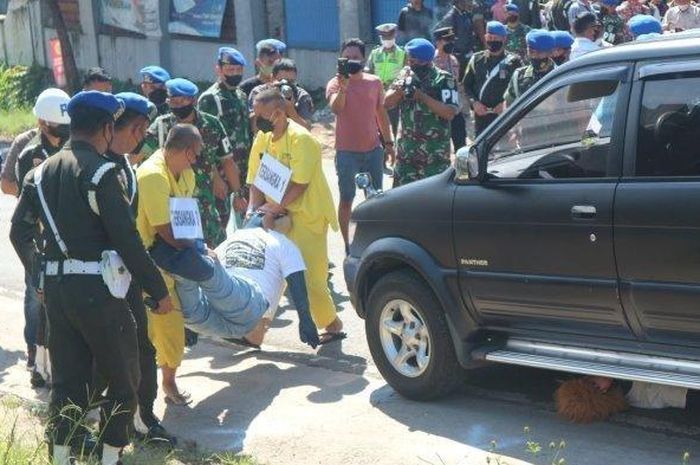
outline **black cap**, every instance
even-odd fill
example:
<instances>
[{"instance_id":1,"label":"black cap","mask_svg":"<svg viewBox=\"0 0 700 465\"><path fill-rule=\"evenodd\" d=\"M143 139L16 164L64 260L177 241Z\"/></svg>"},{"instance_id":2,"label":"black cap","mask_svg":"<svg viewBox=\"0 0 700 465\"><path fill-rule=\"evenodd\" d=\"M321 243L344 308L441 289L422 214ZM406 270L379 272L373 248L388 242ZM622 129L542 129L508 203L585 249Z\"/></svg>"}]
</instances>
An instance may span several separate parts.
<instances>
[{"instance_id":1,"label":"black cap","mask_svg":"<svg viewBox=\"0 0 700 465\"><path fill-rule=\"evenodd\" d=\"M444 28L435 29L433 32L433 37L435 41L440 40L447 40L455 38L454 29L451 27L442 27Z\"/></svg>"},{"instance_id":2,"label":"black cap","mask_svg":"<svg viewBox=\"0 0 700 465\"><path fill-rule=\"evenodd\" d=\"M93 67L87 70L85 77L84 82L87 83L95 81L108 82L112 82L112 77L101 67Z\"/></svg>"}]
</instances>

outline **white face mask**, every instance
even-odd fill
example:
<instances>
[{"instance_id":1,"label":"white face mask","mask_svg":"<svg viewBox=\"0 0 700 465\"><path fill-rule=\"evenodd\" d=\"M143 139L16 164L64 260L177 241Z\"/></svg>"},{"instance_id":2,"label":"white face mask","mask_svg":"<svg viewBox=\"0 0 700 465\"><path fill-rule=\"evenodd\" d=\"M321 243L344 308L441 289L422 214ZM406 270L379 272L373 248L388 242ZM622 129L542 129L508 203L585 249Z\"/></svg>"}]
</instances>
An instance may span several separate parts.
<instances>
[{"instance_id":1,"label":"white face mask","mask_svg":"<svg viewBox=\"0 0 700 465\"><path fill-rule=\"evenodd\" d=\"M392 38L393 39L381 39L381 43L382 45L385 49L389 49L394 47L396 43L396 39Z\"/></svg>"}]
</instances>

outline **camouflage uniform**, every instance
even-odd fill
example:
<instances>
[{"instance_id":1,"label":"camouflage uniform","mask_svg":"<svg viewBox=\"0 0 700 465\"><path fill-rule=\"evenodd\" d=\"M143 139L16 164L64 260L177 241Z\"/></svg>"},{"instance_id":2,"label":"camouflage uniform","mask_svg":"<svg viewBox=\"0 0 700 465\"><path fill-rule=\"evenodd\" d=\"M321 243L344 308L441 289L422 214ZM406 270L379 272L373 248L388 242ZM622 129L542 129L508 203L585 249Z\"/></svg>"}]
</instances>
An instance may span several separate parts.
<instances>
[{"instance_id":1,"label":"camouflage uniform","mask_svg":"<svg viewBox=\"0 0 700 465\"><path fill-rule=\"evenodd\" d=\"M239 195L246 199L250 195L246 184L246 179L248 168L248 159L252 143L252 139L247 95L238 87L231 89L222 83L217 82L200 95L198 102L198 107L200 111L217 116L223 125L232 147L234 161L240 170L240 190ZM223 221L227 223L230 212L230 203L226 200L217 199L217 205ZM219 171L222 178L227 179L220 166Z\"/></svg>"},{"instance_id":2,"label":"camouflage uniform","mask_svg":"<svg viewBox=\"0 0 700 465\"><path fill-rule=\"evenodd\" d=\"M223 224L221 215L217 208L213 187L213 177L215 172L225 159L231 157L231 145L224 128L219 119L210 114L195 110L196 114L194 124L199 130L203 141L202 152L196 163L192 167L195 173L196 185L195 195L199 202L202 219L204 238L208 245L213 248L217 246L225 240L225 224ZM177 122L176 117L171 113L157 118L147 131L143 152L148 156L163 146L169 131Z\"/></svg>"},{"instance_id":3,"label":"camouflage uniform","mask_svg":"<svg viewBox=\"0 0 700 465\"><path fill-rule=\"evenodd\" d=\"M451 126L449 122L442 119L432 112L427 106L412 99L404 98L399 107L400 111L401 129L397 147L397 160L394 175L394 187L410 183L443 172L450 164L450 154ZM426 78L421 80L419 87L424 93L437 100L453 106L457 109L459 105L459 99L455 79L451 74L433 66ZM391 87L401 88L407 72L403 70Z\"/></svg>"},{"instance_id":4,"label":"camouflage uniform","mask_svg":"<svg viewBox=\"0 0 700 465\"><path fill-rule=\"evenodd\" d=\"M519 23L514 30L507 26L508 35L505 48L507 52L513 53L519 56L525 62L529 61L527 57L527 47L526 36L528 32L530 32L531 28L525 24Z\"/></svg>"},{"instance_id":5,"label":"camouflage uniform","mask_svg":"<svg viewBox=\"0 0 700 465\"><path fill-rule=\"evenodd\" d=\"M603 14L601 20L603 31L603 40L611 44L616 45L623 43L625 39L624 33L625 29L625 25L622 18L616 14Z\"/></svg>"},{"instance_id":6,"label":"camouflage uniform","mask_svg":"<svg viewBox=\"0 0 700 465\"><path fill-rule=\"evenodd\" d=\"M505 102L509 105L529 89L555 67L554 61L551 61L551 66L547 72L539 72L535 71L532 65L523 66L515 71L511 79L507 89L504 95Z\"/></svg>"}]
</instances>

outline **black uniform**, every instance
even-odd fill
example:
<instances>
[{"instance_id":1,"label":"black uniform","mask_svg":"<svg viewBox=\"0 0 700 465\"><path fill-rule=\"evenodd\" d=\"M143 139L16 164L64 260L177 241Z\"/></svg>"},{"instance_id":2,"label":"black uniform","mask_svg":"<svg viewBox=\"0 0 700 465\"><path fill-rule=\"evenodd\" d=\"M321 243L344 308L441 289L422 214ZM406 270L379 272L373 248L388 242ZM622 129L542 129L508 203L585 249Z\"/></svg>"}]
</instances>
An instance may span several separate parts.
<instances>
[{"instance_id":1,"label":"black uniform","mask_svg":"<svg viewBox=\"0 0 700 465\"><path fill-rule=\"evenodd\" d=\"M492 109L503 103L504 92L507 88L513 74L516 69L522 66L522 61L517 55L506 52L500 55L495 56L486 51L474 53L467 67L463 82L466 94L471 102L480 102L488 108ZM494 112L481 116L475 115L475 131L477 136L499 116Z\"/></svg>"},{"instance_id":2,"label":"black uniform","mask_svg":"<svg viewBox=\"0 0 700 465\"><path fill-rule=\"evenodd\" d=\"M549 59L550 63L546 71L536 71L532 64L518 68L513 74L507 89L504 95L505 102L510 105L512 102L523 94L547 74L556 67L555 63Z\"/></svg>"},{"instance_id":3,"label":"black uniform","mask_svg":"<svg viewBox=\"0 0 700 465\"><path fill-rule=\"evenodd\" d=\"M49 143L48 139L40 132L36 137L32 139L18 157L17 164L15 168L18 184L21 186L28 172L52 155L59 151L63 143L55 147Z\"/></svg>"},{"instance_id":4,"label":"black uniform","mask_svg":"<svg viewBox=\"0 0 700 465\"><path fill-rule=\"evenodd\" d=\"M81 411L63 409L68 405L76 405L85 410L89 403L88 392L92 379L94 359L98 372L108 380L108 390L103 408L103 441L113 447L122 447L129 443L127 432L132 420L139 378L136 325L125 299L115 298L105 285L102 276L93 272L71 275L67 257L84 262L85 270L100 260L103 250L116 250L136 281L156 300L167 297L168 291L158 270L147 254L139 237L115 164L102 156L88 142L70 142L60 151L42 164L41 184L45 200L66 250L65 255L42 208L36 185L37 169L27 178L12 223L11 236L14 242L26 242L38 219L43 223L44 257L44 286L49 328L48 344L52 365L53 387L50 407L52 443L60 445L67 443L76 418L80 417Z\"/></svg>"},{"instance_id":5,"label":"black uniform","mask_svg":"<svg viewBox=\"0 0 700 465\"><path fill-rule=\"evenodd\" d=\"M139 413L143 422L149 429L160 424L159 420L155 417L153 411L156 398L158 385L157 376L156 351L148 336L148 326L147 311L143 298L143 288L136 280L132 280L126 299L136 322L136 327L139 353L140 381L138 388L138 399ZM117 166L117 175L120 182L125 188L125 193L134 217L136 217L138 206L138 193L135 173L128 160L127 156L112 153L108 153L109 160L114 162ZM106 380L98 375L95 381L95 392L102 392L106 386Z\"/></svg>"}]
</instances>

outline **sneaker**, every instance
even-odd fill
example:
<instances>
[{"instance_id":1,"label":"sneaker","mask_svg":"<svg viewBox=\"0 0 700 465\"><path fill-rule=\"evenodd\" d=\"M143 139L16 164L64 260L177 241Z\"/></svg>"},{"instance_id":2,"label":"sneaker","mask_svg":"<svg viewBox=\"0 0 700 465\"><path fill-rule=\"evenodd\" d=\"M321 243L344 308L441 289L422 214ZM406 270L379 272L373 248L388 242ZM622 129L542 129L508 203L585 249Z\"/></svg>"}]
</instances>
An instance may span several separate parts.
<instances>
[{"instance_id":1,"label":"sneaker","mask_svg":"<svg viewBox=\"0 0 700 465\"><path fill-rule=\"evenodd\" d=\"M161 424L156 424L150 428L144 437L145 441L154 445L166 445L169 447L177 447L177 438L173 435L168 432Z\"/></svg>"},{"instance_id":2,"label":"sneaker","mask_svg":"<svg viewBox=\"0 0 700 465\"><path fill-rule=\"evenodd\" d=\"M42 388L46 386L46 382L39 372L37 371L32 371L30 381L31 386L34 388Z\"/></svg>"}]
</instances>

